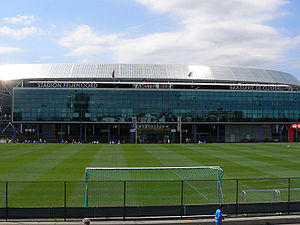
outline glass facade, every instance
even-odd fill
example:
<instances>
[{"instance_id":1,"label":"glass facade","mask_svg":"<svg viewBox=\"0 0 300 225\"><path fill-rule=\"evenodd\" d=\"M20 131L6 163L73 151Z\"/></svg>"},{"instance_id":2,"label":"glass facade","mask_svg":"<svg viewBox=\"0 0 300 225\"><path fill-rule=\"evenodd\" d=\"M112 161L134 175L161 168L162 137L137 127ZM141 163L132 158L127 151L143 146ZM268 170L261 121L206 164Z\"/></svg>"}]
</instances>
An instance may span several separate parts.
<instances>
[{"instance_id":1,"label":"glass facade","mask_svg":"<svg viewBox=\"0 0 300 225\"><path fill-rule=\"evenodd\" d=\"M101 123L105 122L114 123L131 122L132 117L136 116L139 123L161 123L176 122L178 116L182 116L182 122L190 123L197 122L291 122L298 121L299 101L300 97L299 93L294 91L288 92L271 92L239 91L205 90L199 90L195 89L189 90L158 90L112 89L45 89L23 88L14 88L14 95L13 120L17 122L26 121L69 122L88 122Z\"/></svg>"}]
</instances>

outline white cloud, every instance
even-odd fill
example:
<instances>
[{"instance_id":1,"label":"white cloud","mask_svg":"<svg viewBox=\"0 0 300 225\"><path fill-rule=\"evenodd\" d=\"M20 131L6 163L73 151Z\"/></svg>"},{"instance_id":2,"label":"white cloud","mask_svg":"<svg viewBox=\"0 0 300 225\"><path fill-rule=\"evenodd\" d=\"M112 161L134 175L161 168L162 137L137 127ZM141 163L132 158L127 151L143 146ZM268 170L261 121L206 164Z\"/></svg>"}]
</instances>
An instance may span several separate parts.
<instances>
[{"instance_id":1,"label":"white cloud","mask_svg":"<svg viewBox=\"0 0 300 225\"><path fill-rule=\"evenodd\" d=\"M34 23L35 17L34 15L26 16L22 15L18 15L15 17L7 17L3 18L3 21L12 25L9 25L0 27L0 36L7 36L13 38L17 40L21 40L28 37L36 34L41 35L45 35L51 33L51 31L55 29L57 27L53 24L50 25L50 28L47 29L36 27L30 24Z\"/></svg>"},{"instance_id":2,"label":"white cloud","mask_svg":"<svg viewBox=\"0 0 300 225\"><path fill-rule=\"evenodd\" d=\"M136 0L139 2L158 12L169 13L179 18L181 27L175 32L164 32L152 34L133 39L122 39L119 44L111 47L116 61L131 63L131 62L142 63L191 63L213 65L254 66L277 62L283 59L286 51L299 43L299 37L291 38L282 36L275 28L265 23L268 20L273 19L282 15L281 7L289 2L282 0L228 0L224 1L214 0L205 1L195 0L166 0L162 1L150 0Z\"/></svg>"},{"instance_id":3,"label":"white cloud","mask_svg":"<svg viewBox=\"0 0 300 225\"><path fill-rule=\"evenodd\" d=\"M22 51L22 49L15 47L0 46L0 55L5 54L9 54Z\"/></svg>"},{"instance_id":4,"label":"white cloud","mask_svg":"<svg viewBox=\"0 0 300 225\"><path fill-rule=\"evenodd\" d=\"M0 28L0 36L8 36L13 38L17 40L20 40L25 38L31 35L35 34L39 32L36 28L32 26L30 27L24 27L19 29L15 29L5 26L1 27Z\"/></svg>"},{"instance_id":5,"label":"white cloud","mask_svg":"<svg viewBox=\"0 0 300 225\"><path fill-rule=\"evenodd\" d=\"M55 57L51 56L43 56L39 59L42 61L43 60L48 60L55 59Z\"/></svg>"},{"instance_id":6,"label":"white cloud","mask_svg":"<svg viewBox=\"0 0 300 225\"><path fill-rule=\"evenodd\" d=\"M250 20L263 21L267 19L271 19L283 13L277 10L283 5L289 2L286 0L228 0L224 1L216 0L211 0L207 1L201 0L166 0L162 1L152 0L135 0L138 2L147 6L155 11L172 13L176 15L181 16L183 20L187 20L190 18L197 18L202 21L219 21L235 19L240 18L246 18Z\"/></svg>"},{"instance_id":7,"label":"white cloud","mask_svg":"<svg viewBox=\"0 0 300 225\"><path fill-rule=\"evenodd\" d=\"M61 46L72 49L74 49L64 55L66 56L80 56L97 54L104 50L105 49L107 45L109 45L119 39L120 35L113 34L109 35L99 35L92 31L92 29L87 25L80 25L73 31L68 33L65 37L61 38L58 42Z\"/></svg>"},{"instance_id":8,"label":"white cloud","mask_svg":"<svg viewBox=\"0 0 300 225\"><path fill-rule=\"evenodd\" d=\"M65 54L65 56L77 56L92 55L97 54L104 51L104 48L98 45L82 45L84 46L79 46L77 47L73 50Z\"/></svg>"},{"instance_id":9,"label":"white cloud","mask_svg":"<svg viewBox=\"0 0 300 225\"><path fill-rule=\"evenodd\" d=\"M165 0L161 1L153 0L135 0L138 2L160 13L167 13L178 18L179 22L177 30L172 32L159 32L138 37L139 38L126 38L125 34L99 35L96 33L87 25L81 25L58 41L60 45L71 50L64 56L90 56L109 52L114 61L125 63L187 63L208 65L233 66L248 66L253 67L262 65L273 64L287 59L286 52L290 49L300 44L300 36L294 37L287 37L283 35L274 27L265 22L284 15L286 13L281 8L289 2L285 0L228 0L224 1L216 0Z\"/></svg>"},{"instance_id":10,"label":"white cloud","mask_svg":"<svg viewBox=\"0 0 300 225\"><path fill-rule=\"evenodd\" d=\"M18 15L15 17L4 17L3 20L4 21L7 23L14 24L23 24L27 25L31 24L34 20L35 19L34 15L27 16L23 15Z\"/></svg>"}]
</instances>

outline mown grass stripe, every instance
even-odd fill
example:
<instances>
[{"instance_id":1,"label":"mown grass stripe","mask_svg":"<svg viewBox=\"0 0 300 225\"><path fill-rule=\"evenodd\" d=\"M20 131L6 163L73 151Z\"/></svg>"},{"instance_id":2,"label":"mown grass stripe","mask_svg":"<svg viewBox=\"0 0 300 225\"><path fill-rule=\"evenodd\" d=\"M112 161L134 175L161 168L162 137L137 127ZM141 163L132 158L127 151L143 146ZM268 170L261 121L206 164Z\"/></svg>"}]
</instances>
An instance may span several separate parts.
<instances>
[{"instance_id":1,"label":"mown grass stripe","mask_svg":"<svg viewBox=\"0 0 300 225\"><path fill-rule=\"evenodd\" d=\"M179 167L184 164L186 166L201 166L200 164L193 159L189 158L184 155L181 155L174 151L171 151L168 147L167 149L167 145L144 145L144 149L150 153L153 157L159 161L162 165L170 167L174 167L178 166Z\"/></svg>"},{"instance_id":2,"label":"mown grass stripe","mask_svg":"<svg viewBox=\"0 0 300 225\"><path fill-rule=\"evenodd\" d=\"M43 179L56 180L65 178L72 179L82 179L85 167L141 167L219 165L224 169L225 178L248 178L271 177L289 177L295 175L300 176L300 168L297 163L300 155L300 145L296 143L258 143L256 144L209 144L197 145L193 144L175 145L84 145L40 144L14 144L0 145L0 179L19 180L39 180ZM9 183L10 204L14 203L34 206L41 194L46 196L50 205L64 204L53 195L57 195L61 199L62 192L55 194L56 184L50 183L44 185L39 191L34 191L32 184L15 184ZM278 187L287 187L287 178L275 181L239 181L240 189L262 189ZM139 199L131 204L150 204L152 196L146 196L141 186L132 187L132 199ZM70 183L72 192L68 192L68 204L82 206L83 202L74 200L73 198L81 199L83 188L74 189ZM223 185L226 202L234 201L234 182L228 182ZM164 189L164 185L157 186L153 185L153 195ZM170 196L158 196L156 201L164 204ZM0 205L3 206L3 188L1 184L0 193ZM293 179L292 186L299 187L299 182ZM109 202L109 193L106 201ZM41 201L37 204L46 204ZM60 190L64 187L59 186Z\"/></svg>"},{"instance_id":3,"label":"mown grass stripe","mask_svg":"<svg viewBox=\"0 0 300 225\"><path fill-rule=\"evenodd\" d=\"M20 151L14 151L11 155L6 157L5 159L1 159L0 162L0 180L4 180L6 176L5 175L5 174L9 174L13 169L13 173L16 173L17 168L22 168L22 166L27 164L31 162L35 162L44 156L45 156L55 151L57 151L64 147L63 145L58 146L54 148L50 145L31 145L33 146L29 146L26 148L21 148Z\"/></svg>"},{"instance_id":4,"label":"mown grass stripe","mask_svg":"<svg viewBox=\"0 0 300 225\"><path fill-rule=\"evenodd\" d=\"M42 175L46 173L66 158L80 150L83 146L73 149L71 145L65 145L55 144L51 145L51 149L48 153L37 159L14 169L5 175L9 177L14 177L14 180L26 180L28 181L41 180ZM40 183L21 182L9 182L9 192L10 206L26 206L30 202L36 206L40 205L32 202L39 202L40 200L39 191L44 190L38 187L45 185ZM44 193L45 196L49 196L52 190L56 190L53 188L47 190L46 187L51 187L50 183L46 183L45 189L50 193L46 194ZM52 193L52 198L56 199L56 195ZM32 187L36 185L38 186L36 188ZM52 201L52 199L48 199L48 201Z\"/></svg>"},{"instance_id":5,"label":"mown grass stripe","mask_svg":"<svg viewBox=\"0 0 300 225\"><path fill-rule=\"evenodd\" d=\"M267 169L263 174L261 170L255 164L255 166L251 163L256 163L251 159L246 159L243 155L239 154L230 154L231 148L230 150L230 145L212 145L208 144L204 146L194 146L192 145L184 146L201 153L208 154L208 156L213 156L213 161L219 164L218 165L222 167L224 171L224 178L248 178L253 177L253 173L255 176L262 177L258 175L264 174L264 176L268 175L268 177L273 177L272 174L269 174ZM237 175L243 175L241 177Z\"/></svg>"},{"instance_id":6,"label":"mown grass stripe","mask_svg":"<svg viewBox=\"0 0 300 225\"><path fill-rule=\"evenodd\" d=\"M2 161L13 158L17 156L25 154L31 152L40 150L45 148L45 146L39 145L33 145L20 144L16 145L12 145L15 147L1 152L0 155L0 163L2 163Z\"/></svg>"},{"instance_id":7,"label":"mown grass stripe","mask_svg":"<svg viewBox=\"0 0 300 225\"><path fill-rule=\"evenodd\" d=\"M8 151L8 153L13 151L16 150L21 150L21 148L25 148L26 147L28 148L29 146L25 144L5 144L1 143L0 146L0 158L1 156L1 155L7 153Z\"/></svg>"},{"instance_id":8,"label":"mown grass stripe","mask_svg":"<svg viewBox=\"0 0 300 225\"><path fill-rule=\"evenodd\" d=\"M92 145L81 145L79 149L77 146L75 150L73 147L71 151L72 153L73 154L68 154L68 157L64 157L64 159L59 161L57 164L45 173L38 179L42 180L55 180L53 179L60 180L77 180L75 181L81 180L83 181L84 176L85 168L88 167L93 160L99 149L98 146Z\"/></svg>"},{"instance_id":9,"label":"mown grass stripe","mask_svg":"<svg viewBox=\"0 0 300 225\"><path fill-rule=\"evenodd\" d=\"M73 154L70 155L46 173L41 176L39 180L55 180L53 179L62 180L69 180L82 181L80 182L73 183L69 182L67 188L68 204L79 205L83 206L84 188L84 176L85 168L88 167L93 160L95 155L99 152L99 146L93 145L82 145L82 147L77 151ZM56 196L57 198L57 202L62 202L63 198L62 194L64 189L62 183L54 185L52 191L54 192L56 188L56 194L61 193L60 196ZM43 201L47 201L47 197L42 197L38 200Z\"/></svg>"},{"instance_id":10,"label":"mown grass stripe","mask_svg":"<svg viewBox=\"0 0 300 225\"><path fill-rule=\"evenodd\" d=\"M131 167L160 167L164 165L149 153L149 152L144 149L143 145L138 145L131 144L122 146L124 155L128 166ZM156 199L154 194L150 194L149 191L150 189L148 188L149 182L145 182L135 183L127 182L127 205L141 205L154 204L155 199ZM154 191L155 184L152 184L153 189L150 191Z\"/></svg>"},{"instance_id":11,"label":"mown grass stripe","mask_svg":"<svg viewBox=\"0 0 300 225\"><path fill-rule=\"evenodd\" d=\"M231 174L240 175L238 174L244 175L246 170L246 174L250 172L251 173L259 173L259 171L244 165L241 165L236 162L230 160L229 161L227 157L219 157L211 151L211 148L214 149L216 145L212 145L206 144L208 145L177 145L177 147L169 146L167 147L171 149L171 150L190 158L196 161L199 165L210 166L219 166L223 168L225 172L224 177L230 178L235 177Z\"/></svg>"},{"instance_id":12,"label":"mown grass stripe","mask_svg":"<svg viewBox=\"0 0 300 225\"><path fill-rule=\"evenodd\" d=\"M17 167L2 175L2 179L7 180L11 179L16 180L41 180L40 177L46 173L58 164L63 161L71 155L74 154L82 148L83 146L74 149L71 145L64 145L57 144L49 146L48 144L43 147L48 150L46 154L41 153L41 157L38 157L31 161L30 159L27 163L21 165L21 166ZM39 150L43 151L44 149Z\"/></svg>"},{"instance_id":13,"label":"mown grass stripe","mask_svg":"<svg viewBox=\"0 0 300 225\"><path fill-rule=\"evenodd\" d=\"M274 164L274 162L268 157L258 156L254 154L249 151L244 152L240 151L238 155L234 154L233 154L232 150L225 145L219 145L218 151L216 148L215 152L211 152L214 154L225 157L226 156L229 160L234 161L232 160L237 160L239 164L243 165L250 165L247 167L251 167L261 171L261 174L268 174L272 176L270 177L283 177L287 174L292 177L298 175L298 171L294 169L289 169L280 165L281 166Z\"/></svg>"},{"instance_id":14,"label":"mown grass stripe","mask_svg":"<svg viewBox=\"0 0 300 225\"><path fill-rule=\"evenodd\" d=\"M193 160L189 158L184 155L181 155L173 151L173 152L169 150L169 149L165 147L167 145L155 145L149 146L147 145L143 147L157 159L165 166L168 167L180 167L183 163L186 167L191 166L202 166L196 163L195 160ZM198 195L208 201L208 197L206 193L202 191L198 190L198 189L194 184L193 186L193 182L186 182L185 184L193 191L197 193ZM170 172L175 174L175 176L179 176L178 175L175 171L170 170ZM181 177L179 177L183 180L187 178Z\"/></svg>"},{"instance_id":15,"label":"mown grass stripe","mask_svg":"<svg viewBox=\"0 0 300 225\"><path fill-rule=\"evenodd\" d=\"M122 145L114 145L104 144L106 145L102 145L100 150L98 152L94 157L93 161L90 163L89 167L126 167L128 166L124 155L123 152Z\"/></svg>"},{"instance_id":16,"label":"mown grass stripe","mask_svg":"<svg viewBox=\"0 0 300 225\"><path fill-rule=\"evenodd\" d=\"M152 156L149 152L144 149L143 145L136 145L130 144L128 145L124 145L122 146L124 155L128 166L131 167L144 167L159 166L163 166L161 162Z\"/></svg>"},{"instance_id":17,"label":"mown grass stripe","mask_svg":"<svg viewBox=\"0 0 300 225\"><path fill-rule=\"evenodd\" d=\"M233 172L236 174L238 172L242 172L243 175L245 175L244 178L247 178L247 173L251 172L259 173L259 171L254 171L256 170L243 165L239 165L239 163L232 163L239 160L238 158L233 160L226 157L226 159L221 161L223 162L219 164L224 170L224 176L225 178L229 178L228 173ZM220 149L219 148L218 146L214 145L213 146L209 145L203 145L199 146L195 145L184 145L184 149L186 150L183 151L188 151L185 148L188 148L197 152L201 152L201 156L202 158L203 154L208 154L208 156L213 155L217 155L218 157L225 158L220 155L221 154L216 154L215 149L216 148ZM235 181L223 181L222 187L223 191L223 194L225 198L226 202L231 202L235 201L235 193L231 191L234 189L232 189L235 185ZM257 185L257 181L251 182L247 182L243 181L241 182L240 183L240 188L243 189L255 189ZM269 182L269 185L274 185L274 187L278 187L277 186L276 182ZM215 157L214 157L214 162L220 160Z\"/></svg>"},{"instance_id":18,"label":"mown grass stripe","mask_svg":"<svg viewBox=\"0 0 300 225\"><path fill-rule=\"evenodd\" d=\"M265 162L266 161L270 162L275 165L286 168L291 170L298 171L299 164L299 160L298 159L300 155L300 154L296 153L296 154L291 150L289 150L289 148L283 150L279 150L274 148L274 143L273 145L267 144L261 144L259 145L250 146L248 145L243 145L238 148L239 153L243 152L246 156L250 156L247 158L253 158L253 159ZM234 154L236 150L233 150L232 153ZM235 148L238 146L234 146Z\"/></svg>"}]
</instances>

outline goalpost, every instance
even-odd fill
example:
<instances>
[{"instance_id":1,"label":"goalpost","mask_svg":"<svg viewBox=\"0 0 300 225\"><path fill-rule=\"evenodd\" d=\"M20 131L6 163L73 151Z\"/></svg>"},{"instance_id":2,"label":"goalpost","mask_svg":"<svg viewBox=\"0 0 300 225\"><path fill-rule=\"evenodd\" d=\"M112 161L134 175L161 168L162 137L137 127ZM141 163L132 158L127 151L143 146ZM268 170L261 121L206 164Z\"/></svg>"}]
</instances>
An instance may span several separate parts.
<instances>
[{"instance_id":1,"label":"goalpost","mask_svg":"<svg viewBox=\"0 0 300 225\"><path fill-rule=\"evenodd\" d=\"M272 202L287 201L288 199L288 194L289 190L291 195L291 192L295 198L295 199L299 199L300 193L300 188L275 188L273 189L264 189L256 190L258 189L246 190L242 190L242 202L246 203L253 202L267 202L274 201Z\"/></svg>"},{"instance_id":2,"label":"goalpost","mask_svg":"<svg viewBox=\"0 0 300 225\"><path fill-rule=\"evenodd\" d=\"M156 199L175 199L180 194L177 187L176 191L174 190L176 181L178 186L183 180L185 185L185 199L204 198L208 201L223 203L222 185L223 171L219 166L201 166L197 167L125 167L109 168L89 167L85 169L85 185L84 206L113 205L108 203L114 201L120 204L125 201L124 196L127 193L131 193L128 198L132 204L142 205L143 204L147 204L147 199L146 196L157 194ZM173 192L175 196L171 196Z\"/></svg>"}]
</instances>

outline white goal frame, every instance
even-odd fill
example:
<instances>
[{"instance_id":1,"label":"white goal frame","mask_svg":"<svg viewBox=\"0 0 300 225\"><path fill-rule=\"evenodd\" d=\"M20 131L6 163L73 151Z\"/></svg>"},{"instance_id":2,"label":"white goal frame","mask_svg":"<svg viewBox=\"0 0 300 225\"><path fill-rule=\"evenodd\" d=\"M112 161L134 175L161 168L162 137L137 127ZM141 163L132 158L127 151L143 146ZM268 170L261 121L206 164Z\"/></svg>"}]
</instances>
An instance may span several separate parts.
<instances>
[{"instance_id":1,"label":"white goal frame","mask_svg":"<svg viewBox=\"0 0 300 225\"><path fill-rule=\"evenodd\" d=\"M118 170L122 171L126 170L130 171L131 170L170 170L170 171L175 170L189 170L193 169L198 170L205 169L216 170L218 171L216 175L217 175L216 179L217 183L217 191L218 199L219 203L224 201L223 200L223 195L221 189L223 171L221 167L219 166L199 166L195 167L87 167L85 170L85 186L84 205L88 207L88 181L89 183L88 172L90 170L108 170L112 171L113 170L118 171ZM124 182L125 181L134 181L132 180L126 179L120 180L122 179L118 180L113 180L114 181ZM190 180L179 176L182 179L175 179L178 181ZM203 178L199 177L199 181ZM165 178L164 181L168 181ZM196 180L198 179L194 179L192 180ZM142 181L144 180L140 180L138 181ZM154 180L152 181L156 181L158 180ZM177 172L172 171L175 173ZM105 180L102 181L105 182ZM219 200L222 199L221 201Z\"/></svg>"}]
</instances>

